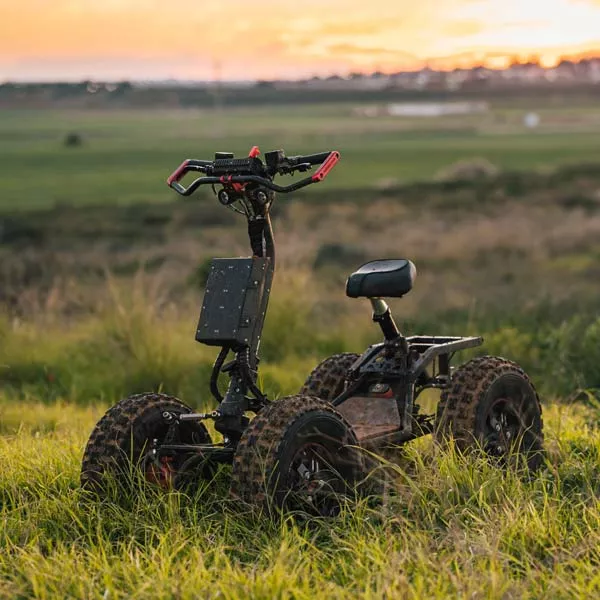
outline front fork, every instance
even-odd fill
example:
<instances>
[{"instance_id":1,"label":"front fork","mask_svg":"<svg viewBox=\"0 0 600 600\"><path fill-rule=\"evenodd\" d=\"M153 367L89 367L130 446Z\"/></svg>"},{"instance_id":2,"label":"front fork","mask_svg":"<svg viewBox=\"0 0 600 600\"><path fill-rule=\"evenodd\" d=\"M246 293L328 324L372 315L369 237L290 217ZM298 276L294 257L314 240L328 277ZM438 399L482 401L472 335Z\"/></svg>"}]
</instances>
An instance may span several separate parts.
<instances>
[{"instance_id":1,"label":"front fork","mask_svg":"<svg viewBox=\"0 0 600 600\"><path fill-rule=\"evenodd\" d=\"M216 430L223 434L225 440L237 443L250 420L244 414L249 408L247 394L247 385L243 378L237 373L233 373L230 382L229 386L224 398L216 412L218 416L215 419L214 425Z\"/></svg>"},{"instance_id":2,"label":"front fork","mask_svg":"<svg viewBox=\"0 0 600 600\"><path fill-rule=\"evenodd\" d=\"M216 362L211 379L211 388L219 404L217 409L209 413L191 413L179 415L164 414L163 417L169 425L169 431L168 436L172 434L173 428L183 421L199 421L207 419L213 419L215 429L224 436L224 442L226 446L231 445L236 446L249 422L249 418L244 415L249 410L257 412L269 401L255 384L255 373L250 368L248 354L246 350L236 353L235 360L223 366L225 356L222 352ZM217 380L220 372L226 372L230 377L229 385L224 397L220 396L217 386ZM248 396L249 392L254 395L254 399Z\"/></svg>"}]
</instances>

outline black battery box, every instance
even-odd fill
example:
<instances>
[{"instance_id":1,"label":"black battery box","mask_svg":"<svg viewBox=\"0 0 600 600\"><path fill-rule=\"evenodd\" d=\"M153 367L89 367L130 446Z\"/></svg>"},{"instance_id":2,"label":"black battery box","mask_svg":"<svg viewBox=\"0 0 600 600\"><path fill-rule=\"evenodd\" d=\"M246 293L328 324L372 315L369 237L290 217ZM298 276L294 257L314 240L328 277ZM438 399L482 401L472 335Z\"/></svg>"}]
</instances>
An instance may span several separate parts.
<instances>
[{"instance_id":1,"label":"black battery box","mask_svg":"<svg viewBox=\"0 0 600 600\"><path fill-rule=\"evenodd\" d=\"M210 346L229 346L233 348L252 347L260 336L268 299L271 276L270 258L250 257L252 258L218 258L212 260L195 340Z\"/></svg>"}]
</instances>

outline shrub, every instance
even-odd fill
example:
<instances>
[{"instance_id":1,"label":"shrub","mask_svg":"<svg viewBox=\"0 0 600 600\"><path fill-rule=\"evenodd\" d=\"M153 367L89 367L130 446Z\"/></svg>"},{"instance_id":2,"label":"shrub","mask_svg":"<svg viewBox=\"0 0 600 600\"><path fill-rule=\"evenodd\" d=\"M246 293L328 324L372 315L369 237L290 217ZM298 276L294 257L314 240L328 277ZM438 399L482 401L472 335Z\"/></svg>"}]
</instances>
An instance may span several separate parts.
<instances>
[{"instance_id":1,"label":"shrub","mask_svg":"<svg viewBox=\"0 0 600 600\"><path fill-rule=\"evenodd\" d=\"M356 267L367 260L367 255L363 250L355 246L346 244L330 243L320 245L312 267L316 269L328 266L341 266L351 268Z\"/></svg>"},{"instance_id":2,"label":"shrub","mask_svg":"<svg viewBox=\"0 0 600 600\"><path fill-rule=\"evenodd\" d=\"M496 177L500 172L496 166L485 158L473 158L459 161L440 170L434 178L438 181L462 181L488 179Z\"/></svg>"},{"instance_id":3,"label":"shrub","mask_svg":"<svg viewBox=\"0 0 600 600\"><path fill-rule=\"evenodd\" d=\"M69 132L65 137L63 143L64 146L70 148L75 148L79 147L83 145L83 136L76 132Z\"/></svg>"},{"instance_id":4,"label":"shrub","mask_svg":"<svg viewBox=\"0 0 600 600\"><path fill-rule=\"evenodd\" d=\"M210 274L212 262L213 258L206 258L197 266L187 280L188 284L195 288L205 288L209 274Z\"/></svg>"},{"instance_id":5,"label":"shrub","mask_svg":"<svg viewBox=\"0 0 600 600\"><path fill-rule=\"evenodd\" d=\"M537 346L533 337L530 333L523 332L514 327L506 327L485 336L485 352L492 355L498 355L517 362L529 373L536 368L540 361L540 350Z\"/></svg>"}]
</instances>

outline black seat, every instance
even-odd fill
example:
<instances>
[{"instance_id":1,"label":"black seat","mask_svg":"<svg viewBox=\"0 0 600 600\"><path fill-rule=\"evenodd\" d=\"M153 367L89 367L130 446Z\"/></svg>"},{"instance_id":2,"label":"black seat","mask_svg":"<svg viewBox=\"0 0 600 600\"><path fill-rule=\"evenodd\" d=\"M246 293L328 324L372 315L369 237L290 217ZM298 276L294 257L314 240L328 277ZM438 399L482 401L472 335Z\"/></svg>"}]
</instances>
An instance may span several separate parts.
<instances>
[{"instance_id":1,"label":"black seat","mask_svg":"<svg viewBox=\"0 0 600 600\"><path fill-rule=\"evenodd\" d=\"M371 261L363 265L348 278L346 285L346 295L353 298L362 297L402 297L412 289L416 274L416 267L410 260L402 259L388 259Z\"/></svg>"}]
</instances>

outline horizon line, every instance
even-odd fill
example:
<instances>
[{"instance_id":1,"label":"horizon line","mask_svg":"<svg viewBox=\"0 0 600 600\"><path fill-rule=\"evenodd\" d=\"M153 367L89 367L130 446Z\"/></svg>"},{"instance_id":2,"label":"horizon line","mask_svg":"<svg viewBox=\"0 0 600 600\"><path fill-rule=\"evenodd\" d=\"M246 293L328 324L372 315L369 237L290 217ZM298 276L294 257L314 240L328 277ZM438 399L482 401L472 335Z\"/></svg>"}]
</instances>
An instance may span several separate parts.
<instances>
[{"instance_id":1,"label":"horizon line","mask_svg":"<svg viewBox=\"0 0 600 600\"><path fill-rule=\"evenodd\" d=\"M465 54L457 54L446 57L423 59L421 66L407 67L400 69L387 69L353 70L343 75L338 72L332 72L328 74L318 74L286 78L274 78L268 79L260 77L249 79L232 78L216 79L187 78L182 77L132 78L108 78L80 77L76 79L45 79L17 80L9 78L0 80L0 85L29 85L93 83L133 83L137 84L158 83L185 83L206 84L235 83L242 84L282 82L299 82L313 79L326 80L332 78L348 79L355 75L371 77L379 73L384 76L408 73L417 73L427 69L438 72L467 71L483 68L494 71L504 71L516 65L536 65L545 70L552 70L565 61L577 64L587 60L600 59L600 49L572 54L561 55L549 64L544 64L541 53L513 54L488 53L481 59L472 61L469 66L462 66L458 65L450 66L431 64L451 60ZM490 64L489 60L498 61L510 61L503 64Z\"/></svg>"},{"instance_id":2,"label":"horizon line","mask_svg":"<svg viewBox=\"0 0 600 600\"><path fill-rule=\"evenodd\" d=\"M82 76L72 79L68 77L47 79L43 78L27 79L4 77L0 74L0 85L14 84L18 85L71 84L86 82L111 83L123 83L127 82L137 84L162 83L167 82L205 84L232 83L245 84L264 82L299 82L314 79L324 80L332 78L348 79L354 75L371 76L380 73L385 76L407 73L416 73L427 69L437 72L450 72L460 70L468 71L481 68L497 71L504 71L515 65L536 64L545 70L553 69L563 62L581 63L586 60L600 59L600 47L592 50L561 54L550 60L544 59L544 52L488 52L484 53L470 52L463 52L441 57L432 57L416 61L410 66L405 65L400 68L349 69L345 73L337 72L307 74L288 77L275 77L271 78L259 77L250 79L234 78L195 78L172 76L166 76L153 78L119 77L112 78L108 77L102 78L91 76Z\"/></svg>"}]
</instances>

